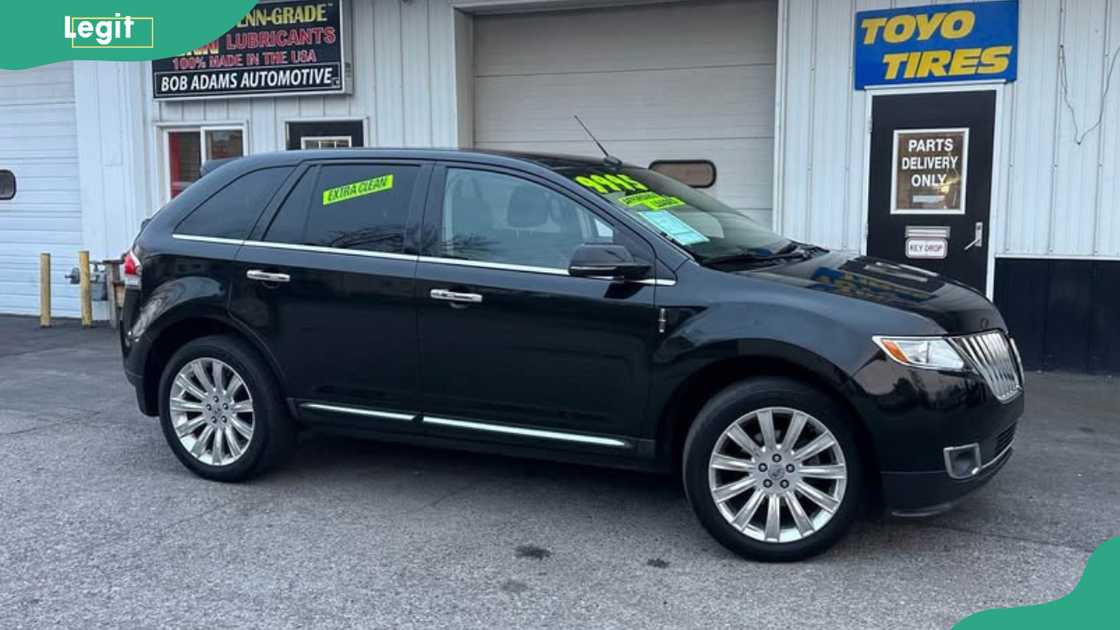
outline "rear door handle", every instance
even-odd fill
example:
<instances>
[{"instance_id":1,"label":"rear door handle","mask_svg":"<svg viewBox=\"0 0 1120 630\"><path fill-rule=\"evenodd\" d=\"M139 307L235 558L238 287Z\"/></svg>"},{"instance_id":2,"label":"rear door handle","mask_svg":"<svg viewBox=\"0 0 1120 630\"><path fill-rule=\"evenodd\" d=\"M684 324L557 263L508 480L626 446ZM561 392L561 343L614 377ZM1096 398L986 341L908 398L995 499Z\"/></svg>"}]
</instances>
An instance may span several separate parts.
<instances>
[{"instance_id":1,"label":"rear door handle","mask_svg":"<svg viewBox=\"0 0 1120 630\"><path fill-rule=\"evenodd\" d=\"M429 296L433 299L458 303L478 304L484 300L482 294L457 292L443 289L432 289Z\"/></svg>"},{"instance_id":2,"label":"rear door handle","mask_svg":"<svg viewBox=\"0 0 1120 630\"><path fill-rule=\"evenodd\" d=\"M246 276L248 279L257 281L275 283L286 283L290 282L290 275L283 273L276 273L259 270L248 270Z\"/></svg>"}]
</instances>

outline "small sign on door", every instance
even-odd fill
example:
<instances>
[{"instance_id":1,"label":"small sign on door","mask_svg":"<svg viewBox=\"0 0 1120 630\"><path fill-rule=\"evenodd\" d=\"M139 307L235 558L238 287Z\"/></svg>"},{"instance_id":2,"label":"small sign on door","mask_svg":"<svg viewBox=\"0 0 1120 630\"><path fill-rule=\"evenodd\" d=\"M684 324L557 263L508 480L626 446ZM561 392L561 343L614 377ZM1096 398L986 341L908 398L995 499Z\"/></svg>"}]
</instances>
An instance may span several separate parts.
<instances>
[{"instance_id":1,"label":"small sign on door","mask_svg":"<svg viewBox=\"0 0 1120 630\"><path fill-rule=\"evenodd\" d=\"M929 227L913 226L906 226L905 256L909 259L946 259L948 254L948 244L950 233L950 228L946 226Z\"/></svg>"},{"instance_id":2,"label":"small sign on door","mask_svg":"<svg viewBox=\"0 0 1120 630\"><path fill-rule=\"evenodd\" d=\"M895 130L893 142L891 214L964 214L969 128L943 128L939 129L921 129Z\"/></svg>"}]
</instances>

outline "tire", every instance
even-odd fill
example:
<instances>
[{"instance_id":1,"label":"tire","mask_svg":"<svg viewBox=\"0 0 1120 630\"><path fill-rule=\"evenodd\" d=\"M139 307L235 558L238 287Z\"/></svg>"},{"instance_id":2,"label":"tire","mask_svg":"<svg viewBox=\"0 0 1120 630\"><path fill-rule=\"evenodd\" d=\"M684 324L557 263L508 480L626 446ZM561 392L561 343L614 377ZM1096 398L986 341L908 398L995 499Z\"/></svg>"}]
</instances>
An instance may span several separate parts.
<instances>
[{"instance_id":1,"label":"tire","mask_svg":"<svg viewBox=\"0 0 1120 630\"><path fill-rule=\"evenodd\" d=\"M159 406L160 422L166 441L181 463L200 477L223 482L243 481L258 475L285 458L294 445L296 432L272 372L254 349L237 337L221 335L200 338L187 343L175 353L165 367L159 384ZM204 387L214 382L214 364L220 365L222 389Z\"/></svg>"},{"instance_id":2,"label":"tire","mask_svg":"<svg viewBox=\"0 0 1120 630\"><path fill-rule=\"evenodd\" d=\"M771 562L797 561L825 552L843 537L857 516L863 493L864 469L851 418L842 405L820 391L792 379L767 377L743 381L726 388L705 404L691 426L684 447L682 468L685 491L693 510L707 531L724 546L747 559ZM799 413L801 427L793 445L785 444ZM763 423L773 426L771 446L764 446ZM776 531L768 515L777 506ZM803 519L797 519L793 500L800 505ZM814 455L811 451L830 442L835 443Z\"/></svg>"}]
</instances>

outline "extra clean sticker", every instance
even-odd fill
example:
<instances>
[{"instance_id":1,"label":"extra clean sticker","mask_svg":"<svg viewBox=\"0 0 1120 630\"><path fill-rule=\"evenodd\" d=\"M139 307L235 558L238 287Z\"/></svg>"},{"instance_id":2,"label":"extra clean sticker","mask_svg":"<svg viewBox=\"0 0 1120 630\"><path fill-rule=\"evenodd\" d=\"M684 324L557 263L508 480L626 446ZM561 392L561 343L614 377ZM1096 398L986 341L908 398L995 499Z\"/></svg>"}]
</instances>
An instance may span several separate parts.
<instances>
[{"instance_id":1,"label":"extra clean sticker","mask_svg":"<svg viewBox=\"0 0 1120 630\"><path fill-rule=\"evenodd\" d=\"M651 210L662 210L685 205L683 201L676 197L670 196L666 196L651 192L642 193L630 195L619 198L619 202L629 207L644 206Z\"/></svg>"},{"instance_id":2,"label":"extra clean sticker","mask_svg":"<svg viewBox=\"0 0 1120 630\"><path fill-rule=\"evenodd\" d=\"M393 189L393 174L388 174L378 177L351 183L341 186L324 190L322 204L325 206L368 195Z\"/></svg>"},{"instance_id":3,"label":"extra clean sticker","mask_svg":"<svg viewBox=\"0 0 1120 630\"><path fill-rule=\"evenodd\" d=\"M678 243L686 246L705 242L709 239L682 220L670 212L662 210L655 211L641 211L636 214Z\"/></svg>"}]
</instances>

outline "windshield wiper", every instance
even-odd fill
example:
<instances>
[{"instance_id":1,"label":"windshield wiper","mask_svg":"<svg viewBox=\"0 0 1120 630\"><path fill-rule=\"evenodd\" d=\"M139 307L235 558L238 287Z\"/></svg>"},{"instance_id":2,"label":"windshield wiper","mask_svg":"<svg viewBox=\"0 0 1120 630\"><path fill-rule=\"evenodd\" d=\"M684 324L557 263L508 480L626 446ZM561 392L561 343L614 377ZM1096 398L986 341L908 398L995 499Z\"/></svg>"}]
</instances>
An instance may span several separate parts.
<instances>
[{"instance_id":1,"label":"windshield wiper","mask_svg":"<svg viewBox=\"0 0 1120 630\"><path fill-rule=\"evenodd\" d=\"M781 261L794 260L803 260L813 257L808 249L803 248L797 243L791 242L787 245L772 254L763 254L747 252L705 259L704 264L718 264L740 262L755 264L763 264Z\"/></svg>"}]
</instances>

